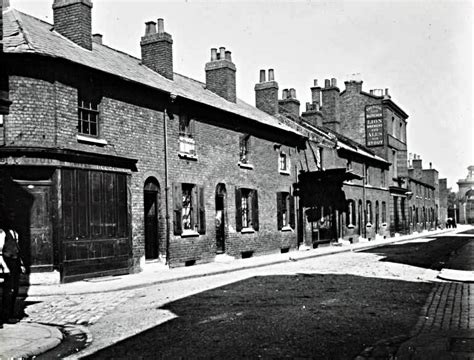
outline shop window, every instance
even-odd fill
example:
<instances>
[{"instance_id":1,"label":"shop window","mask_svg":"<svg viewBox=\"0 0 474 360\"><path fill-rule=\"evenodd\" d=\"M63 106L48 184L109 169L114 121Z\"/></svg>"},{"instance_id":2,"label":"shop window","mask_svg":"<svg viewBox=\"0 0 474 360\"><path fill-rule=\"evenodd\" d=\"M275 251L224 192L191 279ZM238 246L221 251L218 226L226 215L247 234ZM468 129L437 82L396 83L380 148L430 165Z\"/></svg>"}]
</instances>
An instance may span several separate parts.
<instances>
[{"instance_id":1,"label":"shop window","mask_svg":"<svg viewBox=\"0 0 474 360\"><path fill-rule=\"evenodd\" d=\"M259 231L258 201L258 197L257 190L242 188L236 188L235 198L236 204L236 227L237 231L248 232Z\"/></svg>"},{"instance_id":2,"label":"shop window","mask_svg":"<svg viewBox=\"0 0 474 360\"><path fill-rule=\"evenodd\" d=\"M200 234L205 234L206 227L205 220L204 187L186 183L173 183L173 202L174 210L173 214L174 232L175 235L188 236L196 236Z\"/></svg>"},{"instance_id":3,"label":"shop window","mask_svg":"<svg viewBox=\"0 0 474 360\"><path fill-rule=\"evenodd\" d=\"M287 192L277 192L277 222L278 230L284 231L287 230L295 229L295 215L294 198Z\"/></svg>"},{"instance_id":4,"label":"shop window","mask_svg":"<svg viewBox=\"0 0 474 360\"><path fill-rule=\"evenodd\" d=\"M190 118L187 114L179 114L179 156L187 158L196 158L195 130L195 120Z\"/></svg>"}]
</instances>

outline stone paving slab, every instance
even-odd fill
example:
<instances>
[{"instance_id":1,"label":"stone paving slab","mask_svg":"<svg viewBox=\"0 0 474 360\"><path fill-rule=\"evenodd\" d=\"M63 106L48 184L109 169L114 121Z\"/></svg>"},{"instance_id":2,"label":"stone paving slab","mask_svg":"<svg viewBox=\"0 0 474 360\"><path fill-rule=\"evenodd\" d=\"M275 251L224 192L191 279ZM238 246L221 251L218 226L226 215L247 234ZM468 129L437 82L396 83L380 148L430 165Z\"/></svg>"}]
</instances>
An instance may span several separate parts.
<instances>
[{"instance_id":1,"label":"stone paving slab","mask_svg":"<svg viewBox=\"0 0 474 360\"><path fill-rule=\"evenodd\" d=\"M55 347L61 343L63 336L61 332L55 327L32 323L22 322L17 324L5 324L3 329L0 329L0 358L4 359L17 358L30 358L45 352ZM24 335L28 333L28 337Z\"/></svg>"}]
</instances>

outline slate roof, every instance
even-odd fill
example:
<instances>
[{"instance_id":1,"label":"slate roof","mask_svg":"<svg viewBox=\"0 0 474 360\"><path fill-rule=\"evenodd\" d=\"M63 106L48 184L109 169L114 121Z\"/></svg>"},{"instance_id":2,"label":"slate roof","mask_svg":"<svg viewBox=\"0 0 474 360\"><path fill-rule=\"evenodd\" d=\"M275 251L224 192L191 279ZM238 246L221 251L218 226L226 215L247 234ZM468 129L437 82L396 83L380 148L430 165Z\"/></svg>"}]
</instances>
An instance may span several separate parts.
<instances>
[{"instance_id":1,"label":"slate roof","mask_svg":"<svg viewBox=\"0 0 474 360\"><path fill-rule=\"evenodd\" d=\"M166 92L244 117L269 126L304 137L301 133L270 115L239 99L234 103L228 101L206 89L205 84L174 72L174 81L170 80L153 71L141 63L141 60L132 56L104 45L92 43L92 52L81 47L55 31L53 25L9 7L3 14L3 23L4 29L3 48L5 53L30 53L64 59L132 81Z\"/></svg>"}]
</instances>

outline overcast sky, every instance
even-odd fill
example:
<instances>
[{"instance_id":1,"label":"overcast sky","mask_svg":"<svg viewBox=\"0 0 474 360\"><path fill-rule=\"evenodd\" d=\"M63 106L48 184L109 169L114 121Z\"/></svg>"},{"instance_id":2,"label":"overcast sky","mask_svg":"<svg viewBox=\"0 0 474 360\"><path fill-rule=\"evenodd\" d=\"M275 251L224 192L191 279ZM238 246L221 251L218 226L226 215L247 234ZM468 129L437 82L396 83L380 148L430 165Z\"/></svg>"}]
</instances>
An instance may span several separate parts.
<instances>
[{"instance_id":1,"label":"overcast sky","mask_svg":"<svg viewBox=\"0 0 474 360\"><path fill-rule=\"evenodd\" d=\"M431 161L441 178L448 178L448 185L457 191L456 181L467 176L467 166L474 165L474 132L472 76L473 50L473 9L471 1L296 1L289 2L265 1L240 2L234 1L157 1L93 0L93 32L104 34L104 44L140 58L140 38L144 35L146 21L164 18L166 31L173 36L174 71L201 81L205 80L204 65L210 58L210 48L223 46L232 52L232 58L237 68L237 96L250 104L255 105L254 85L259 80L259 70L273 68L280 90L286 88L295 88L303 112L306 101L310 101L310 88L315 78L323 85L325 78L337 78L339 89L344 90L344 81L355 77L363 81L363 90L388 88L394 102L408 114L408 151L420 155L426 169ZM52 0L10 0L12 7L52 23Z\"/></svg>"}]
</instances>

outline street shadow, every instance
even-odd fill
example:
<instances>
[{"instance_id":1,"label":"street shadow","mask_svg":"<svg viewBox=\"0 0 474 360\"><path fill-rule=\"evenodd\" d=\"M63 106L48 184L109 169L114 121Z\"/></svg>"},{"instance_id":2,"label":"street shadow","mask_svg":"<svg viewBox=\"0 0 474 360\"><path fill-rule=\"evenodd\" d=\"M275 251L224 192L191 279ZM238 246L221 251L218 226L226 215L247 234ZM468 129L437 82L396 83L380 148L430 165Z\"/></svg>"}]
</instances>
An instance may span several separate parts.
<instances>
[{"instance_id":1,"label":"street shadow","mask_svg":"<svg viewBox=\"0 0 474 360\"><path fill-rule=\"evenodd\" d=\"M298 274L290 276L261 276L251 278L207 291L172 302L156 310L166 310L175 314L175 318L90 355L87 359L147 358L160 359L249 359L258 358L271 359L282 358L346 360L354 358L367 347L380 340L406 334L413 328L432 286L427 283L331 274L321 275ZM147 316L160 316L150 310Z\"/></svg>"},{"instance_id":2,"label":"street shadow","mask_svg":"<svg viewBox=\"0 0 474 360\"><path fill-rule=\"evenodd\" d=\"M383 257L380 261L397 263L434 270L441 270L449 260L453 256L457 254L458 250L471 241L469 238L462 238L448 235L446 236L433 238L429 241L420 242L412 241L400 244L395 244L384 246L362 251L362 252L376 254Z\"/></svg>"}]
</instances>

